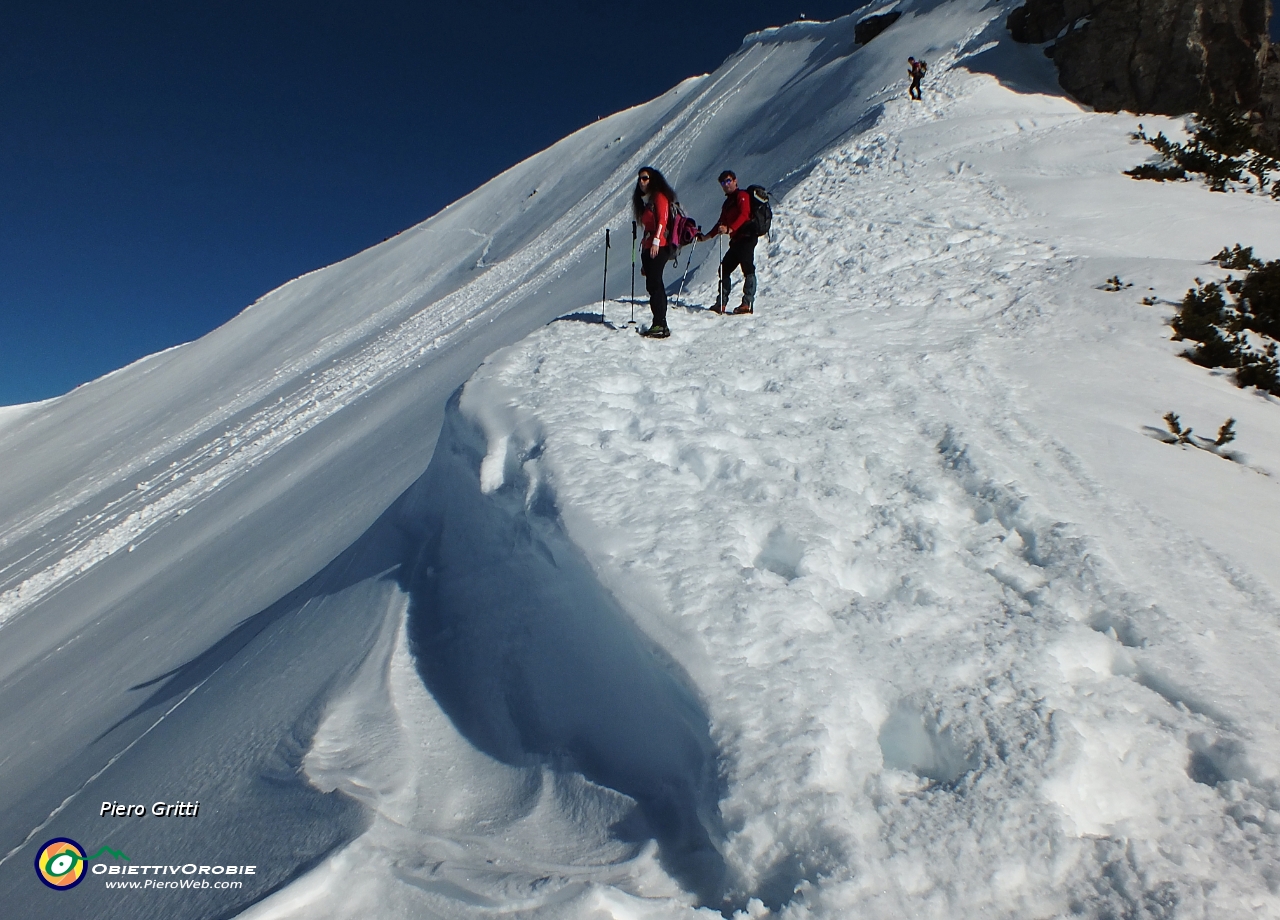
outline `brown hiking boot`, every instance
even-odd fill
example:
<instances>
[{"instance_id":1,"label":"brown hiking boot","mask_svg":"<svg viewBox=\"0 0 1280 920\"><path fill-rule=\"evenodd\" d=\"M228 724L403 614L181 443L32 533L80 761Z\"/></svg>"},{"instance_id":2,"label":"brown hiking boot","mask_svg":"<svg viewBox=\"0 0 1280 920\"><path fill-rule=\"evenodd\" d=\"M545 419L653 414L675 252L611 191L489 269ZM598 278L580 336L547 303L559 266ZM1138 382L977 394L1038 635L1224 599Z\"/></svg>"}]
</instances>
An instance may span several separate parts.
<instances>
[{"instance_id":1,"label":"brown hiking boot","mask_svg":"<svg viewBox=\"0 0 1280 920\"><path fill-rule=\"evenodd\" d=\"M739 306L731 312L735 315L753 314L753 309L751 305L744 303Z\"/></svg>"}]
</instances>

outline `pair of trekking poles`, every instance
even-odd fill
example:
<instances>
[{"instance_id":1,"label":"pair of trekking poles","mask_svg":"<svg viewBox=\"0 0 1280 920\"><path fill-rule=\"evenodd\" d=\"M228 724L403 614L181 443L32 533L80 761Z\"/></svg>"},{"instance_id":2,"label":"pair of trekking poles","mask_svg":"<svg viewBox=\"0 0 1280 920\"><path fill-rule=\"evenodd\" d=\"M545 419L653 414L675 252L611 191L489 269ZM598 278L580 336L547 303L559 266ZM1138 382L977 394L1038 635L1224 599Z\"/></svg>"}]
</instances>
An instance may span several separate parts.
<instances>
[{"instance_id":1,"label":"pair of trekking poles","mask_svg":"<svg viewBox=\"0 0 1280 920\"><path fill-rule=\"evenodd\" d=\"M631 293L630 297L631 315L628 325L636 326L635 313L635 272L637 245L637 222L632 220L631 272ZM608 256L611 245L611 230L606 228L604 259L604 276L602 288L602 300L601 323L605 324L605 307L607 300L607 288ZM693 246L687 259L685 269L677 296L677 300L682 298L698 240L694 239ZM719 258L723 261L723 241L721 237Z\"/></svg>"}]
</instances>

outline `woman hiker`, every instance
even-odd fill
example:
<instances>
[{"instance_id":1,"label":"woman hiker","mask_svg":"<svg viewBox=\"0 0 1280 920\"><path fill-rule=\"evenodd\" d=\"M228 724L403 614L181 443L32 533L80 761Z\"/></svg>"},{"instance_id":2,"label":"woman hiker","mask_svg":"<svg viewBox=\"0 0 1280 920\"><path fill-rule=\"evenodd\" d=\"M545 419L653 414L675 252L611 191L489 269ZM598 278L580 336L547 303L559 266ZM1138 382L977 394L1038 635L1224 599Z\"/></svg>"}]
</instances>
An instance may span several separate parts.
<instances>
[{"instance_id":1,"label":"woman hiker","mask_svg":"<svg viewBox=\"0 0 1280 920\"><path fill-rule=\"evenodd\" d=\"M651 326L640 334L655 338L667 338L670 334L666 321L667 296L662 276L665 265L673 256L673 248L670 244L670 223L677 198L675 192L659 171L650 166L639 169L638 179L632 200L635 217L642 225L645 231L641 247L641 269L649 296L653 320Z\"/></svg>"}]
</instances>

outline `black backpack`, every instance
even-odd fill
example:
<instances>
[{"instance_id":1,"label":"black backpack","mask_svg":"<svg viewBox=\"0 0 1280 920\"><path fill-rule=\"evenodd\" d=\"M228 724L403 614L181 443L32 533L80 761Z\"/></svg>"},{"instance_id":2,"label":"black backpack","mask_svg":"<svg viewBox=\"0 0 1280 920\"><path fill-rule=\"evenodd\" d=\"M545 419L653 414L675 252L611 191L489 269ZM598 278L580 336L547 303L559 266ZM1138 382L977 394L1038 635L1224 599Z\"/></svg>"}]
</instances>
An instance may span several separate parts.
<instances>
[{"instance_id":1,"label":"black backpack","mask_svg":"<svg viewBox=\"0 0 1280 920\"><path fill-rule=\"evenodd\" d=\"M772 216L769 193L762 185L752 185L747 188L750 200L750 215L749 222L753 224L757 236L767 236L771 230Z\"/></svg>"}]
</instances>

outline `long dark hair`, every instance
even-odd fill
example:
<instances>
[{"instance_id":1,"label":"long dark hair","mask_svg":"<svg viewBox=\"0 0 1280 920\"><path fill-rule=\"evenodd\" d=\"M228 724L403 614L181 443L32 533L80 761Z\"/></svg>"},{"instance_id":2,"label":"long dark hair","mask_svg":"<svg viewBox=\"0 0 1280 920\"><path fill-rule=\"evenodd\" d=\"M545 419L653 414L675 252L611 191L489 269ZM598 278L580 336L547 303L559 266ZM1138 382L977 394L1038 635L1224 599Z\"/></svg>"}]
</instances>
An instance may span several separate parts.
<instances>
[{"instance_id":1,"label":"long dark hair","mask_svg":"<svg viewBox=\"0 0 1280 920\"><path fill-rule=\"evenodd\" d=\"M647 166L640 169L638 173L648 173L651 177L647 191L651 196L658 191L664 194L673 206L678 200L675 191L659 171ZM644 193L638 180L632 198L634 214L637 220L641 218L645 209Z\"/></svg>"}]
</instances>

